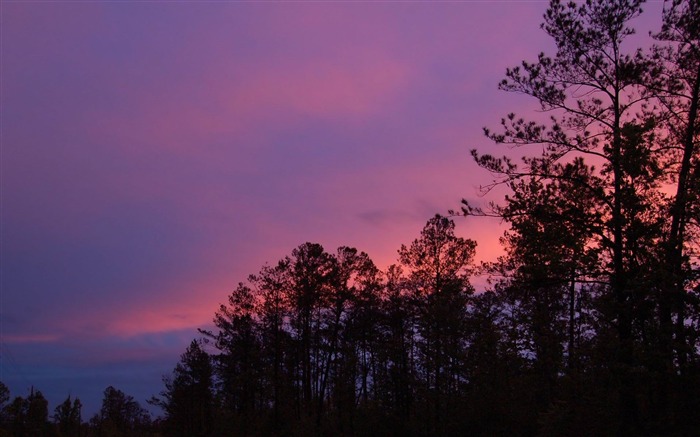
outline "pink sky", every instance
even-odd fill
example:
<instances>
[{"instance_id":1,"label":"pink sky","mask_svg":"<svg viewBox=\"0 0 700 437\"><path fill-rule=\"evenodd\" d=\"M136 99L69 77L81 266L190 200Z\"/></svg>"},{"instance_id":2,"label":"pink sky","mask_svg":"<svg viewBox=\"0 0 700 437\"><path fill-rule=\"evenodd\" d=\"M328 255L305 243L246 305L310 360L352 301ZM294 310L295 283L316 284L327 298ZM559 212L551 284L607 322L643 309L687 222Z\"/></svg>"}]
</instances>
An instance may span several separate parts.
<instances>
[{"instance_id":1,"label":"pink sky","mask_svg":"<svg viewBox=\"0 0 700 437\"><path fill-rule=\"evenodd\" d=\"M481 134L483 125L495 127L503 114L537 108L529 99L499 92L496 87L506 68L552 48L538 24L547 4L539 1L463 2L244 2L2 2L2 338L4 358L0 378L19 396L33 383L55 404L70 392L82 397L93 412L106 385L118 385L141 401L160 390L160 375L170 371L198 327L206 326L233 286L267 262L274 263L304 241L319 242L329 251L346 244L367 252L382 268L395 261L397 248L415 239L429 217L459 207L460 198L477 199L478 186L490 177L471 162L468 149L496 150ZM459 235L477 240L479 260L494 259L501 228L494 220L457 220ZM648 6L654 13L640 23L649 28L660 20L658 2Z\"/></svg>"}]
</instances>

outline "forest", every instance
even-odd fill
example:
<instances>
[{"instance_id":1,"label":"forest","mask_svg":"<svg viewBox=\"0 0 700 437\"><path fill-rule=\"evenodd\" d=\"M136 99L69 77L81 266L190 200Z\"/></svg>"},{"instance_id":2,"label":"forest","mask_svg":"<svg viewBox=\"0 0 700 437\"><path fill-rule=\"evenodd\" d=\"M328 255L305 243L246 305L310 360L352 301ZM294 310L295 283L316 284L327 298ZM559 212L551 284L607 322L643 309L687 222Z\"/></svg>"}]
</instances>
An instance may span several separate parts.
<instances>
[{"instance_id":1,"label":"forest","mask_svg":"<svg viewBox=\"0 0 700 437\"><path fill-rule=\"evenodd\" d=\"M13 398L0 382L0 436L646 436L700 436L700 166L698 106L700 99L700 3L696 0L665 0L661 28L650 36L645 46L629 49L633 21L642 11L642 0L591 0L567 3L551 0L541 26L557 46L555 52L507 69L498 89L531 97L541 110L526 115L506 114L497 129L483 129L488 140L502 149L502 156L472 150L473 162L492 175L481 187L486 199L505 191L500 199L479 205L465 199L456 209L430 218L415 240L399 248L397 263L381 270L366 253L348 246L329 251L317 243L303 243L276 262L268 263L237 285L215 313L212 329L201 329L149 403L160 408L162 416L154 418L130 396L113 387L107 387L99 414L83 419L79 399L69 397L50 414L48 403L39 390ZM508 226L500 240L504 255L488 262L475 263L476 241L455 235L455 220L479 221L481 217L497 217ZM474 290L474 278L488 278L487 290Z\"/></svg>"}]
</instances>

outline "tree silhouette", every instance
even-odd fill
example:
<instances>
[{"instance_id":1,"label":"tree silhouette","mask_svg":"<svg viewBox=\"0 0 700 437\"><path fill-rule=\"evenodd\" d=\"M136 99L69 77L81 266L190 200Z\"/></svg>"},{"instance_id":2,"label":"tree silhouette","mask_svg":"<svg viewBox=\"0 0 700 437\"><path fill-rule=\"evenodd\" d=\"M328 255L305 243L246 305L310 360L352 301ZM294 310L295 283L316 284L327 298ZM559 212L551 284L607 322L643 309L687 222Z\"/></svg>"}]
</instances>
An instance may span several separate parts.
<instances>
[{"instance_id":1,"label":"tree silhouette","mask_svg":"<svg viewBox=\"0 0 700 437\"><path fill-rule=\"evenodd\" d=\"M230 422L223 425L227 432L238 432L246 436L257 406L261 399L260 394L261 349L255 305L256 297L249 286L239 282L238 287L230 294L227 305L221 305L215 315L214 322L219 331L215 333L208 331L200 331L208 338L214 340L214 346L221 352L213 356L217 376L219 402L222 407L224 422Z\"/></svg>"},{"instance_id":2,"label":"tree silhouette","mask_svg":"<svg viewBox=\"0 0 700 437\"><path fill-rule=\"evenodd\" d=\"M695 392L700 388L697 384L697 364L693 363L698 345L697 326L686 323L698 306L697 245L700 183L700 153L698 146L700 131L698 112L700 100L700 7L695 1L672 0L664 5L662 30L654 37L666 44L653 47L658 69L655 76L650 78L649 93L660 101L662 125L668 135L667 182L675 191L667 203L670 224L665 228L664 243L659 258L664 261L660 269L659 303L660 333L657 348L660 352L659 370L664 376L660 388L660 421L678 422L676 410L689 411L697 407ZM678 372L682 376L680 398L676 403L671 400L668 388ZM700 425L696 421L687 427ZM679 415L686 419L690 415Z\"/></svg>"},{"instance_id":3,"label":"tree silhouette","mask_svg":"<svg viewBox=\"0 0 700 437\"><path fill-rule=\"evenodd\" d=\"M547 124L510 115L503 119L501 133L485 132L494 142L519 147L537 145L542 152L525 157L520 165L507 156L500 158L473 152L476 163L496 176L486 190L503 183L515 193L502 205L494 204L486 210L464 203L463 212L468 215L496 214L511 223L512 231L504 239L510 257L501 266L507 275L503 290L522 293L534 285L531 295L519 302L539 314L525 330L532 336L536 363L552 385L557 380L558 316L562 311L568 283L568 339L566 348L570 367L577 365L576 331L585 318L575 310L585 288L594 299L586 325L595 329L595 345L588 357L612 375L611 385L602 372L594 385L614 388L595 397L611 401L599 410L616 411L612 424L623 436L660 427L668 417L646 386L658 387L663 399L675 372L674 355L681 364L688 359L687 325L691 284L687 256L686 218L696 192L688 175L693 158L697 104L693 108L697 58L697 10L695 2L673 1L665 11L665 26L658 38L676 41L676 45L657 49L655 58L645 55L641 50L625 53L623 43L634 32L627 24L641 12L641 1L589 0L580 4L551 1L542 26L558 46L555 56L539 55L537 61L507 70L501 89L533 96L551 117ZM668 199L661 184L672 181L678 183L675 197ZM533 251L522 251L535 243L540 247ZM665 365L658 365L658 350ZM664 138L661 127L672 133ZM582 287L581 278L591 286Z\"/></svg>"},{"instance_id":4,"label":"tree silhouette","mask_svg":"<svg viewBox=\"0 0 700 437\"><path fill-rule=\"evenodd\" d=\"M0 380L0 429L5 429L7 425L7 417L6 408L10 399L10 391L8 387Z\"/></svg>"},{"instance_id":5,"label":"tree silhouette","mask_svg":"<svg viewBox=\"0 0 700 437\"><path fill-rule=\"evenodd\" d=\"M108 386L104 391L102 403L100 411L92 420L93 426L97 431L99 436L133 436L146 435L150 422L150 416L133 397L128 395L112 386Z\"/></svg>"},{"instance_id":6,"label":"tree silhouette","mask_svg":"<svg viewBox=\"0 0 700 437\"><path fill-rule=\"evenodd\" d=\"M449 400L458 395L464 382L463 367L465 351L464 336L467 301L473 290L468 280L476 245L474 241L454 236L454 222L448 218L437 215L428 221L419 238L408 247L402 246L399 252L400 263L409 270L408 285L412 292L413 302L417 307L418 349L422 357L421 375L426 393L427 433L443 432L445 410L450 410Z\"/></svg>"},{"instance_id":7,"label":"tree silhouette","mask_svg":"<svg viewBox=\"0 0 700 437\"><path fill-rule=\"evenodd\" d=\"M164 377L165 389L158 398L154 397L149 402L162 408L165 413L165 428L168 434L174 436L182 436L203 437L211 435L214 408L213 389L213 369L211 358L202 348L200 342L193 340L174 369L172 377Z\"/></svg>"},{"instance_id":8,"label":"tree silhouette","mask_svg":"<svg viewBox=\"0 0 700 437\"><path fill-rule=\"evenodd\" d=\"M57 427L58 435L67 437L72 436L79 437L81 432L82 418L81 414L82 404L78 398L75 398L72 402L70 396L68 396L65 401L57 406L54 411L53 420Z\"/></svg>"},{"instance_id":9,"label":"tree silhouette","mask_svg":"<svg viewBox=\"0 0 700 437\"><path fill-rule=\"evenodd\" d=\"M17 437L32 436L42 437L51 435L51 427L48 418L48 402L40 391L36 390L32 387L29 394L26 399L19 396L15 397L13 401L5 406L3 413L6 421L6 426L12 435ZM9 400L9 390L6 393Z\"/></svg>"}]
</instances>

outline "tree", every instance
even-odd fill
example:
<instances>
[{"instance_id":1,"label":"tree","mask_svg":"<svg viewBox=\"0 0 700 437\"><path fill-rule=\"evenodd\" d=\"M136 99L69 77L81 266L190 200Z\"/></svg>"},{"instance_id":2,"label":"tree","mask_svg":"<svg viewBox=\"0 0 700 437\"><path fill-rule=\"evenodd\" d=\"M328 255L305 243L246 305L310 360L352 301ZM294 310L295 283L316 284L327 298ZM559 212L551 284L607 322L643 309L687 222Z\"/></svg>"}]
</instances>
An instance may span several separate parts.
<instances>
[{"instance_id":1,"label":"tree","mask_svg":"<svg viewBox=\"0 0 700 437\"><path fill-rule=\"evenodd\" d=\"M230 294L226 305L221 305L214 318L214 323L219 332L199 330L205 337L214 342L214 347L220 352L213 357L217 379L217 391L224 414L224 429L219 432L235 432L246 435L252 424L250 422L261 400L261 347L260 343L258 317L255 310L257 298L250 286L240 282L236 289Z\"/></svg>"},{"instance_id":2,"label":"tree","mask_svg":"<svg viewBox=\"0 0 700 437\"><path fill-rule=\"evenodd\" d=\"M660 325L660 333L656 347L659 352L659 360L653 364L664 376L659 388L660 406L660 422L675 422L676 410L690 410L696 385L692 383L692 362L697 354L698 338L689 322L698 303L697 238L698 230L700 179L700 153L698 145L700 134L700 122L697 115L700 101L700 7L696 1L675 0L664 3L662 30L653 36L663 44L654 46L653 53L657 66L654 76L649 78L648 93L659 101L662 125L667 136L666 181L672 193L665 205L669 219L665 229L664 242L659 253L658 309ZM684 406L672 406L668 390L677 373L684 379L680 386L685 387Z\"/></svg>"},{"instance_id":3,"label":"tree","mask_svg":"<svg viewBox=\"0 0 700 437\"><path fill-rule=\"evenodd\" d=\"M48 402L41 392L32 388L30 394L26 399L27 407L27 411L26 415L27 421L27 429L28 435L37 436L41 436L48 435L50 432L48 417Z\"/></svg>"},{"instance_id":4,"label":"tree","mask_svg":"<svg viewBox=\"0 0 700 437\"><path fill-rule=\"evenodd\" d=\"M65 401L57 406L54 411L53 420L58 429L59 435L69 437L79 437L81 432L82 420L81 412L82 406L80 400L76 397L72 402L70 396L68 396Z\"/></svg>"},{"instance_id":5,"label":"tree","mask_svg":"<svg viewBox=\"0 0 700 437\"><path fill-rule=\"evenodd\" d=\"M264 266L258 274L249 276L249 281L253 287L255 293L259 298L256 311L259 318L259 327L261 347L262 377L266 401L272 405L272 433L279 432L290 414L290 408L293 404L293 395L292 370L288 364L291 359L291 339L289 328L290 301L288 296L289 290L289 258L284 258L273 266Z\"/></svg>"},{"instance_id":6,"label":"tree","mask_svg":"<svg viewBox=\"0 0 700 437\"><path fill-rule=\"evenodd\" d=\"M6 417L8 428L14 436L18 437L29 436L34 436L41 437L50 435L51 430L48 418L48 402L40 391L36 390L32 387L29 394L26 399L18 396L8 405L5 408L4 413Z\"/></svg>"},{"instance_id":7,"label":"tree","mask_svg":"<svg viewBox=\"0 0 700 437\"><path fill-rule=\"evenodd\" d=\"M467 304L473 289L468 280L472 265L476 245L474 241L457 237L454 233L455 224L451 219L437 215L426 223L419 238L408 247L403 245L399 251L400 262L409 272L408 282L417 311L418 348L421 356L421 371L426 398L427 418L427 433L444 432L445 414L450 412L452 399L459 394L464 383L463 369L465 349L464 335Z\"/></svg>"},{"instance_id":8,"label":"tree","mask_svg":"<svg viewBox=\"0 0 700 437\"><path fill-rule=\"evenodd\" d=\"M698 108L700 104L700 6L695 1L681 0L674 0L665 3L662 31L654 36L667 45L653 47L655 59L659 64L649 88L649 93L658 99L664 111L662 119L669 136L669 182L675 182L675 192L669 205L671 221L666 240L665 250L671 284L678 290L683 291L684 263L688 248L689 227L697 229L698 205L698 179L700 175L698 141L700 134L700 120L698 120ZM680 357L683 362L687 358Z\"/></svg>"},{"instance_id":9,"label":"tree","mask_svg":"<svg viewBox=\"0 0 700 437\"><path fill-rule=\"evenodd\" d=\"M337 271L337 264L333 256L326 252L320 244L305 243L292 251L290 262L290 286L289 291L290 324L295 352L295 378L297 382L299 415L303 409L307 413L315 412L317 424L320 417L324 393L322 381L325 377L321 361L327 357L327 351L321 351L323 339L321 333L322 325L328 321L328 304Z\"/></svg>"},{"instance_id":10,"label":"tree","mask_svg":"<svg viewBox=\"0 0 700 437\"><path fill-rule=\"evenodd\" d=\"M6 406L4 410L4 414L7 422L7 428L13 436L20 437L26 435L25 427L26 428L27 405L26 400L20 396L16 396L13 401Z\"/></svg>"},{"instance_id":11,"label":"tree","mask_svg":"<svg viewBox=\"0 0 700 437\"><path fill-rule=\"evenodd\" d=\"M6 412L5 410L8 405L10 398L10 392L8 387L0 380L0 429L5 429L7 422Z\"/></svg>"},{"instance_id":12,"label":"tree","mask_svg":"<svg viewBox=\"0 0 700 437\"><path fill-rule=\"evenodd\" d=\"M590 340L590 317L593 313L590 305L591 285L603 279L597 267L600 257L600 247L590 244L595 238L588 224L601 222L596 202L574 185L571 180L591 180L590 170L580 158L563 165L559 170L565 177L551 181L541 178L517 179L508 184L513 194L506 196L504 205L495 208L512 225L500 240L506 252L495 262L487 264L487 270L492 276L493 287L507 316L501 319L501 328L523 360L523 390L532 396L526 401L534 412L528 427L537 429L536 417L545 412L558 397L563 382L569 385L582 374L582 365L590 354L585 346ZM578 387L573 383L572 391Z\"/></svg>"},{"instance_id":13,"label":"tree","mask_svg":"<svg viewBox=\"0 0 700 437\"><path fill-rule=\"evenodd\" d=\"M334 255L327 253L320 244L305 243L273 266L266 266L238 286L216 313L214 321L218 332L200 330L219 352L214 358L218 387L224 414L230 415L227 430L242 433L283 434L293 429L300 435L324 427L335 432L352 422L353 412L359 402L356 393L367 402L376 370L374 334L376 330L380 285L379 272L367 255L352 248L343 247ZM335 424L327 419L335 414ZM268 413L272 420L266 421Z\"/></svg>"},{"instance_id":14,"label":"tree","mask_svg":"<svg viewBox=\"0 0 700 437\"><path fill-rule=\"evenodd\" d=\"M390 429L401 435L410 434L410 421L413 417L416 389L415 342L415 314L416 308L412 305L411 296L403 270L398 264L390 265L385 273L386 282L380 308L381 316L379 329L380 333L381 345L379 349L380 361L385 372L377 383L380 388L378 397L388 414Z\"/></svg>"},{"instance_id":15,"label":"tree","mask_svg":"<svg viewBox=\"0 0 700 437\"><path fill-rule=\"evenodd\" d=\"M336 253L337 270L336 289L330 300L333 318L330 324L329 337L330 352L328 366L332 384L332 390L329 394L334 403L337 428L336 432L345 432L349 429L362 433L362 427L358 430L355 419L357 412L370 416L376 414L372 402L375 398L379 370L378 355L380 332L380 295L382 287L379 271L367 254L354 248L340 247Z\"/></svg>"},{"instance_id":16,"label":"tree","mask_svg":"<svg viewBox=\"0 0 700 437\"><path fill-rule=\"evenodd\" d=\"M174 369L172 377L164 377L165 390L161 393L160 398L153 398L149 402L161 407L165 413L165 426L169 436L182 436L203 437L211 435L214 403L213 396L213 368L210 356L203 350L199 341L193 340Z\"/></svg>"},{"instance_id":17,"label":"tree","mask_svg":"<svg viewBox=\"0 0 700 437\"><path fill-rule=\"evenodd\" d=\"M652 260L655 244L660 238L662 225L658 208L662 196L659 189L663 149L655 140L656 118L647 110L643 82L646 74L653 66L640 50L627 54L623 51L623 41L634 32L627 23L641 13L641 0L588 0L583 3L568 3L552 0L544 17L543 29L553 38L558 50L552 58L541 53L536 62L509 69L500 85L503 90L525 94L537 99L543 111L551 113L550 123L527 121L512 114L502 120L503 133L493 133L487 129L486 134L497 143L519 146L539 145L543 153L523 158L522 168L507 157L499 158L472 152L477 164L495 174L495 181L486 188L505 183L512 187L520 181L549 184L555 181L566 181L569 190L558 194L572 193L589 198L587 202L597 214L584 216L588 220L580 221L578 216L561 218L578 234L587 238L583 247L595 247L601 256L597 268L584 274L598 276L606 285L604 294L610 297L600 312L614 330L614 359L607 364L615 374L619 393L619 433L632 434L642 424L633 369L641 364L638 344L640 332L648 327L641 314L650 297L648 260ZM464 214L494 214L512 222L514 218L496 205L487 212L464 202ZM581 159L579 167L582 171L571 173L566 161ZM597 162L598 169L585 160Z\"/></svg>"},{"instance_id":18,"label":"tree","mask_svg":"<svg viewBox=\"0 0 700 437\"><path fill-rule=\"evenodd\" d=\"M513 324L515 318L505 296L491 291L475 294L471 300L467 320L466 338L468 342L465 363L465 375L469 383L466 390L463 410L458 414L461 419L462 429L468 429L471 434L477 436L508 435L533 435L532 424L536 419L537 406L532 404L532 386L523 384L528 378L528 361L520 352L520 333L517 326Z\"/></svg>"},{"instance_id":19,"label":"tree","mask_svg":"<svg viewBox=\"0 0 700 437\"><path fill-rule=\"evenodd\" d=\"M112 386L105 388L101 408L99 414L95 419L95 424L98 430L100 436L134 436L144 434L150 423L150 415L134 398L117 389Z\"/></svg>"}]
</instances>

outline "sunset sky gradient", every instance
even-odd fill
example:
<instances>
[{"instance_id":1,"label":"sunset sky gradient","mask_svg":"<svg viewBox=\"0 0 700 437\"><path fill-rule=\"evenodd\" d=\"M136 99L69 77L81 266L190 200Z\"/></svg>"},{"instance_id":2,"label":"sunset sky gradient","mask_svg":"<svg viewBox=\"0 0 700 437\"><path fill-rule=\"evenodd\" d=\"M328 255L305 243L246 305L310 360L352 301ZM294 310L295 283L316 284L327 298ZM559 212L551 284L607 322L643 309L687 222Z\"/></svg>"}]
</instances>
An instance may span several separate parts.
<instances>
[{"instance_id":1,"label":"sunset sky gradient","mask_svg":"<svg viewBox=\"0 0 700 437\"><path fill-rule=\"evenodd\" d=\"M267 262L274 263L304 241L319 242L329 251L346 244L367 252L381 268L395 261L400 244L412 242L429 217L458 207L463 196L479 202L478 186L489 182L489 175L472 163L468 150L497 151L482 133L482 126L496 127L505 113L536 110L533 100L496 90L506 69L553 47L539 25L547 4L542 1L389 2L175 2L163 1L58 2L2 1L1 7L2 131L2 274L0 379L17 395L25 396L32 385L44 392L53 408L68 395L79 396L85 405L84 420L97 411L104 389L111 384L142 402L161 390L161 376L170 372L198 328L208 326L218 305L236 285ZM492 259L498 252L499 222L457 219L458 235L477 240L479 260ZM638 24L642 36L660 23L660 2L652 2Z\"/></svg>"}]
</instances>

